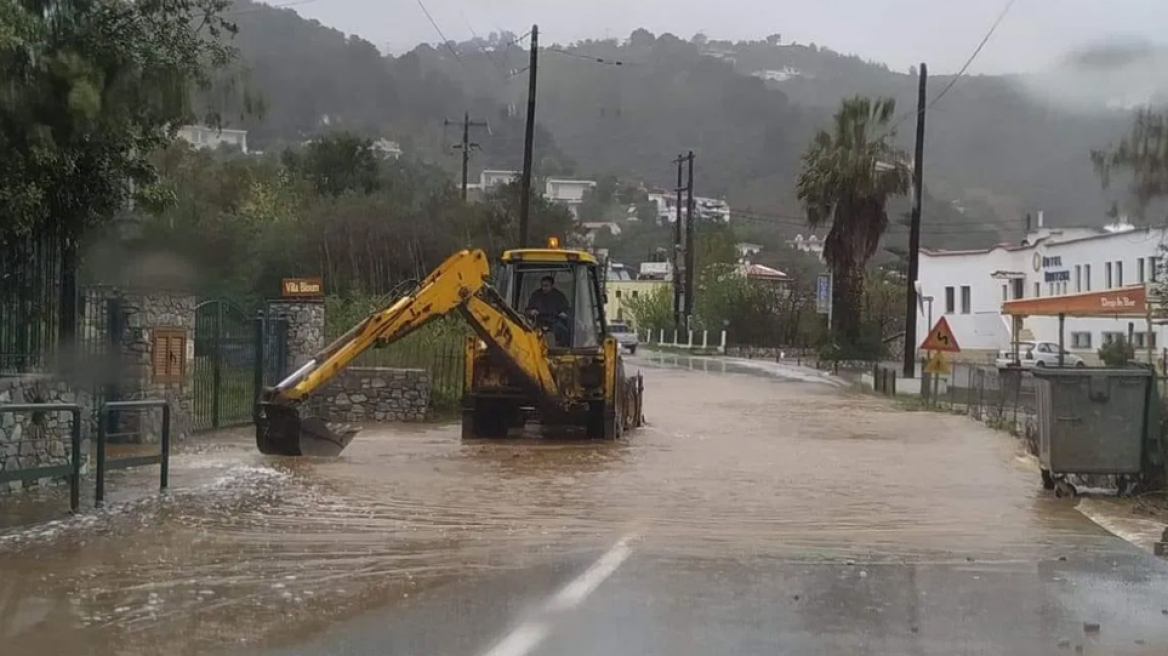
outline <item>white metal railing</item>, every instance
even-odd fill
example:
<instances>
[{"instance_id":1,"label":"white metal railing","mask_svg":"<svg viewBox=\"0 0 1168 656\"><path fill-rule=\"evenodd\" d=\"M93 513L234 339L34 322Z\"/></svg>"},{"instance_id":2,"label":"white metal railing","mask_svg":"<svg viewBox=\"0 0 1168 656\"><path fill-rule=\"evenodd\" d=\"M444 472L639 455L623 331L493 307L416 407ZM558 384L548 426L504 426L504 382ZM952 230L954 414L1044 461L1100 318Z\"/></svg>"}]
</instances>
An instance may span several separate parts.
<instances>
[{"instance_id":1,"label":"white metal railing","mask_svg":"<svg viewBox=\"0 0 1168 656\"><path fill-rule=\"evenodd\" d=\"M714 333L710 331L680 331L676 330L668 331L663 329L658 331L646 330L642 335L645 344L682 349L698 349L707 350L714 347L720 355L726 353L727 331L721 331Z\"/></svg>"}]
</instances>

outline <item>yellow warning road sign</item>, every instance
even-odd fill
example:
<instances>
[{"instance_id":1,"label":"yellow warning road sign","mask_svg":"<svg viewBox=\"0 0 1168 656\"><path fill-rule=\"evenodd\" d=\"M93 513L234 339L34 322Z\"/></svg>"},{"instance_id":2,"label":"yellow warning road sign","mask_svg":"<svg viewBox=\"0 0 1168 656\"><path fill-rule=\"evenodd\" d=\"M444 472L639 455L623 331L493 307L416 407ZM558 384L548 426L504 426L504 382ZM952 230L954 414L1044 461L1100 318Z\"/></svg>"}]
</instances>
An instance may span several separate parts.
<instances>
[{"instance_id":1,"label":"yellow warning road sign","mask_svg":"<svg viewBox=\"0 0 1168 656\"><path fill-rule=\"evenodd\" d=\"M950 367L948 362L945 358L943 352L939 351L932 351L930 355L925 367L925 372L930 374L939 375L946 375L950 373Z\"/></svg>"},{"instance_id":2,"label":"yellow warning road sign","mask_svg":"<svg viewBox=\"0 0 1168 656\"><path fill-rule=\"evenodd\" d=\"M941 317L933 327L919 348L926 351L937 351L955 353L960 352L960 348L954 335L945 318Z\"/></svg>"}]
</instances>

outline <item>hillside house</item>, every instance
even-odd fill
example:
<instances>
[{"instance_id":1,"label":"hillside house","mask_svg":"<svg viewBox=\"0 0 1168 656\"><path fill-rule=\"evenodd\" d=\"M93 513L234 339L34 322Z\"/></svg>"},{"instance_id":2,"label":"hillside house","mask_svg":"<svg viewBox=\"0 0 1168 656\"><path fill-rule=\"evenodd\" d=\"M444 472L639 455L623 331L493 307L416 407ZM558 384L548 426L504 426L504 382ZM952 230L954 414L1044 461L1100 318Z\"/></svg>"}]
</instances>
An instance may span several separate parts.
<instances>
[{"instance_id":1,"label":"hillside house","mask_svg":"<svg viewBox=\"0 0 1168 656\"><path fill-rule=\"evenodd\" d=\"M587 180L556 178L549 178L545 185L545 194L549 200L567 205L574 218L579 218L579 207L582 203L586 192L596 186L595 181Z\"/></svg>"},{"instance_id":2,"label":"hillside house","mask_svg":"<svg viewBox=\"0 0 1168 656\"><path fill-rule=\"evenodd\" d=\"M813 254L821 260L823 259L824 244L824 240L814 234L809 235L805 237L801 234L797 234L794 238L787 241L787 245L793 249L803 252Z\"/></svg>"},{"instance_id":3,"label":"hillside house","mask_svg":"<svg viewBox=\"0 0 1168 656\"><path fill-rule=\"evenodd\" d=\"M213 149L221 146L238 147L244 154L248 153L247 134L246 130L216 128L198 125L188 125L180 128L177 137L186 141L196 148L202 149L207 148Z\"/></svg>"}]
</instances>

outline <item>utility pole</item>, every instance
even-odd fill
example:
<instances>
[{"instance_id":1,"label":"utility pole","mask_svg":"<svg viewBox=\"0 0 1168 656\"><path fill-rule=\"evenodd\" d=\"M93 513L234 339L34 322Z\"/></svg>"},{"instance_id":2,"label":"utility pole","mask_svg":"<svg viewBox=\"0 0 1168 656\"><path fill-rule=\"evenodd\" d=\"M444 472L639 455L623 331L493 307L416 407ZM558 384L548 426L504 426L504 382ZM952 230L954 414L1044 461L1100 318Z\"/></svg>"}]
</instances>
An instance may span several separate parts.
<instances>
[{"instance_id":1,"label":"utility pole","mask_svg":"<svg viewBox=\"0 0 1168 656\"><path fill-rule=\"evenodd\" d=\"M676 198L676 212L674 230L674 243L671 252L671 262L674 296L673 306L675 327L679 332L682 328L682 315L683 311L682 300L682 287L683 281L681 268L683 264L682 259L682 241L683 237L682 224L683 163L687 160L680 154L675 161L677 165L677 183L675 188Z\"/></svg>"},{"instance_id":2,"label":"utility pole","mask_svg":"<svg viewBox=\"0 0 1168 656\"><path fill-rule=\"evenodd\" d=\"M694 185L694 154L692 150L687 153L688 171L688 178L686 187L687 201L686 231L684 243L684 314L685 328L689 330L692 319L694 304L694 283L696 250L695 245L694 201L693 197Z\"/></svg>"},{"instance_id":3,"label":"utility pole","mask_svg":"<svg viewBox=\"0 0 1168 656\"><path fill-rule=\"evenodd\" d=\"M482 148L476 143L469 142L469 131L471 127L485 127L489 130L489 124L485 121L470 121L468 112L464 114L464 118L461 125L463 127L461 145L455 147L461 149L462 153L461 186L461 196L464 203L467 199L468 183L468 169L470 150L473 148ZM444 120L444 125L447 126L461 124L457 121Z\"/></svg>"},{"instance_id":4,"label":"utility pole","mask_svg":"<svg viewBox=\"0 0 1168 656\"><path fill-rule=\"evenodd\" d=\"M915 378L917 342L916 326L918 307L915 287L919 271L920 235L923 191L923 168L927 83L927 64L921 63L919 73L919 88L913 178L913 199L910 228L909 259L906 285L907 289L903 375L907 378Z\"/></svg>"},{"instance_id":5,"label":"utility pole","mask_svg":"<svg viewBox=\"0 0 1168 656\"><path fill-rule=\"evenodd\" d=\"M529 217L532 169L533 145L535 122L538 54L538 25L533 25L531 33L528 98L524 147L524 158L521 188L520 209L520 248L528 247Z\"/></svg>"}]
</instances>

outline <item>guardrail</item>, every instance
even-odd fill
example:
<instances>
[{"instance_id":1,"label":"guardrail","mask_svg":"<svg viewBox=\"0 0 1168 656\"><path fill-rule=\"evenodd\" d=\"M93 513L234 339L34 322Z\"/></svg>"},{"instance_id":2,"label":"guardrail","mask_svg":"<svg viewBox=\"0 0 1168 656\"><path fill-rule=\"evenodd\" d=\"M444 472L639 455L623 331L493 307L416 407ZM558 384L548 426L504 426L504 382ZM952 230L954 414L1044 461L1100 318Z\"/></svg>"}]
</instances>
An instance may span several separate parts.
<instances>
[{"instance_id":1,"label":"guardrail","mask_svg":"<svg viewBox=\"0 0 1168 656\"><path fill-rule=\"evenodd\" d=\"M18 404L0 405L0 414L51 412L68 412L72 415L71 438L71 462L68 464L0 471L0 483L18 480L23 482L46 478L64 477L68 479L70 490L70 511L76 513L80 505L81 456L82 447L81 420L81 406L77 404L59 403L28 403Z\"/></svg>"},{"instance_id":2,"label":"guardrail","mask_svg":"<svg viewBox=\"0 0 1168 656\"><path fill-rule=\"evenodd\" d=\"M690 330L686 331L646 330L645 335L645 344L682 349L715 349L720 353L725 353L727 344L727 331L714 332L710 331L696 331ZM673 340L668 342L667 337Z\"/></svg>"},{"instance_id":3,"label":"guardrail","mask_svg":"<svg viewBox=\"0 0 1168 656\"><path fill-rule=\"evenodd\" d=\"M98 432L96 447L96 473L95 506L103 507L105 494L105 475L107 471L131 468L156 464L160 465L160 491L165 491L168 487L170 444L170 424L171 416L169 403L163 400L135 400L106 402L99 411ZM159 453L154 455L123 457L110 460L106 457L107 428L106 418L111 411L126 409L149 409L162 408L162 427Z\"/></svg>"}]
</instances>

